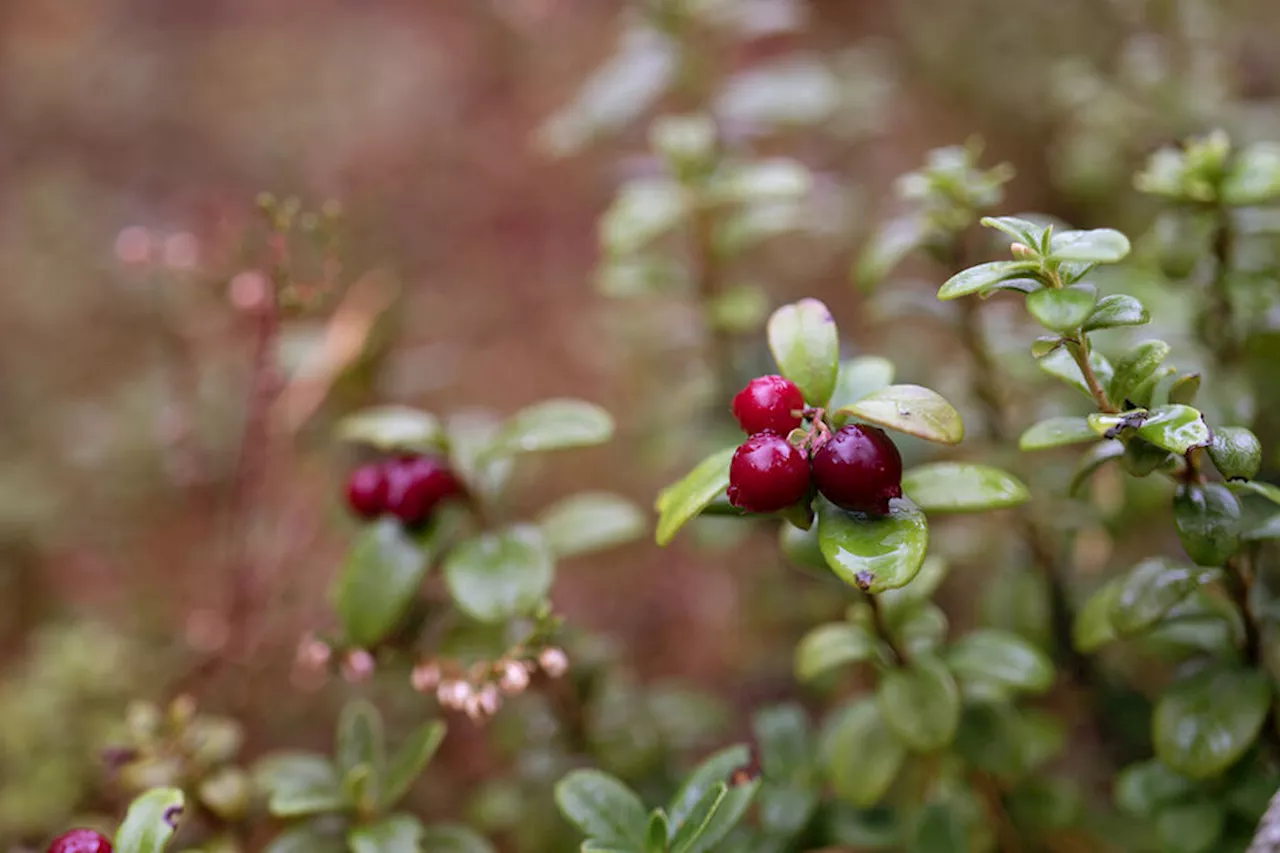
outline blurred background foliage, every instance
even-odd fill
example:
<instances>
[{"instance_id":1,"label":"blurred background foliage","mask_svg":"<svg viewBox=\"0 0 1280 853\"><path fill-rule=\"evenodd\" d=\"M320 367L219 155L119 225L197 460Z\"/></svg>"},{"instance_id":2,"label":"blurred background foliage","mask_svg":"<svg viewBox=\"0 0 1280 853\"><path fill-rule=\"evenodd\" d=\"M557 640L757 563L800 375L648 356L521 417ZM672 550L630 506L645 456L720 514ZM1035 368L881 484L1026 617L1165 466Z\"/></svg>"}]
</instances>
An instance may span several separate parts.
<instances>
[{"instance_id":1,"label":"blurred background foliage","mask_svg":"<svg viewBox=\"0 0 1280 853\"><path fill-rule=\"evenodd\" d=\"M0 745L0 845L28 843L77 815L119 803L96 752L119 734L130 698L163 699L183 689L246 726L245 753L327 742L345 688L290 680L297 637L326 620L325 591L351 532L336 485L348 462L327 435L334 418L366 402L399 401L438 411L484 405L506 412L549 395L592 398L617 415L621 437L609 447L542 463L536 504L584 486L618 489L645 505L728 414L724 388L768 364L755 324L776 304L810 294L832 306L853 352L878 352L975 412L956 341L900 307L940 284L939 270L913 261L874 297L852 286L849 271L874 226L898 211L892 183L936 146L982 137L985 164L1013 164L1005 205L1134 234L1140 260L1160 260L1159 200L1136 192L1131 178L1155 148L1221 126L1239 143L1280 138L1280 18L1265 0L1082 0L1078 2L687 0L697 25L664 31L662 10L599 0L346 1L336 0L21 0L0 6ZM646 543L568 564L555 591L559 607L580 629L573 696L524 697L484 730L456 725L411 803L425 815L465 817L519 851L564 850L564 829L547 805L549 784L576 754L657 791L696 755L748 730L750 708L795 696L790 653L805 628L843 609L828 588L782 565L764 536L726 539L709 519L702 535L663 552ZM622 183L660 172L648 119L709 107L725 157L796 159L812 172L802 203L745 213L739 231L759 230L734 256L732 297L709 307L670 270L637 297L602 259L597 223ZM272 415L274 439L249 524L236 524L238 457L249 386L254 271L266 265L256 195L342 202L337 304L288 320L278 358L287 389ZM1164 499L1137 480L1121 519L1066 515L1077 571L1087 578L1163 546L1141 514ZM1280 311L1254 315L1246 392L1272 479L1280 465L1280 405L1265 392L1277 382ZM983 575L1007 560L987 521L957 520L937 542L965 567L944 588L953 624L973 618ZM1194 360L1186 296L1149 261L1117 271L1152 310L1158 335ZM228 637L226 575L240 559L250 561L259 613L244 637ZM984 314L994 344L1024 351L1034 333L996 300ZM392 728L408 729L426 708L374 683ZM709 334L731 340L727 366L705 363ZM210 674L197 662L234 648L233 665ZM1042 481L1063 484L1071 473L1046 464ZM1256 269L1272 268L1269 243L1252 253ZM585 702L574 715L546 703Z\"/></svg>"}]
</instances>

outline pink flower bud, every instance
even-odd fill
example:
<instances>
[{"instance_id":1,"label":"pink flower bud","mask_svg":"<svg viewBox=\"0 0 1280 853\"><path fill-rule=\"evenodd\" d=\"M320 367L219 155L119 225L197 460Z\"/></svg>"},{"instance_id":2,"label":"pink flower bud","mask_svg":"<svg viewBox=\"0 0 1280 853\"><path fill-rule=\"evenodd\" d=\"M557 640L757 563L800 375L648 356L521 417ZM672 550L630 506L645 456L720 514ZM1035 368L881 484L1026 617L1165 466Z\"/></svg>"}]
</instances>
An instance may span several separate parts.
<instances>
[{"instance_id":1,"label":"pink flower bud","mask_svg":"<svg viewBox=\"0 0 1280 853\"><path fill-rule=\"evenodd\" d=\"M569 660L566 654L562 649L555 647L547 647L539 654L538 661L541 668L550 678L557 678L565 674L569 667Z\"/></svg>"},{"instance_id":2,"label":"pink flower bud","mask_svg":"<svg viewBox=\"0 0 1280 853\"><path fill-rule=\"evenodd\" d=\"M145 264L151 260L152 248L152 236L148 230L139 226L131 226L120 230L115 242L115 251L118 259L125 264Z\"/></svg>"},{"instance_id":3,"label":"pink flower bud","mask_svg":"<svg viewBox=\"0 0 1280 853\"><path fill-rule=\"evenodd\" d=\"M470 685L462 680L442 681L437 688L437 699L441 706L449 709L460 710L464 708L473 695L473 691Z\"/></svg>"},{"instance_id":4,"label":"pink flower bud","mask_svg":"<svg viewBox=\"0 0 1280 853\"><path fill-rule=\"evenodd\" d=\"M372 676L376 667L376 663L373 657L367 650L357 649L350 652L343 663L342 674L344 679L352 683L360 683L369 680Z\"/></svg>"},{"instance_id":5,"label":"pink flower bud","mask_svg":"<svg viewBox=\"0 0 1280 853\"><path fill-rule=\"evenodd\" d=\"M331 657L332 651L328 645L308 634L300 643L297 657L298 663L305 669L312 671L318 671L326 667Z\"/></svg>"},{"instance_id":6,"label":"pink flower bud","mask_svg":"<svg viewBox=\"0 0 1280 853\"><path fill-rule=\"evenodd\" d=\"M426 693L435 689L441 683L441 672L439 666L433 662L422 662L414 667L411 674L411 682L414 689L419 692Z\"/></svg>"},{"instance_id":7,"label":"pink flower bud","mask_svg":"<svg viewBox=\"0 0 1280 853\"><path fill-rule=\"evenodd\" d=\"M517 695L526 689L530 681L530 676L528 670L522 662L516 661L508 661L503 665L500 681L501 690L509 695Z\"/></svg>"}]
</instances>

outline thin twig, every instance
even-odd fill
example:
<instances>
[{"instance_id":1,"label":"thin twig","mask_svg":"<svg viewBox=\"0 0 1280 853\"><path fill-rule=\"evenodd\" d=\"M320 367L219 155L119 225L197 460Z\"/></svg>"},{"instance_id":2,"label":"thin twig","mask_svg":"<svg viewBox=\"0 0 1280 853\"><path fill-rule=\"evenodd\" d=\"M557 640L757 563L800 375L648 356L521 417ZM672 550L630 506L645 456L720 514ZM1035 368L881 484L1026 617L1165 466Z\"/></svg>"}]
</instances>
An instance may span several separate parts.
<instances>
[{"instance_id":1,"label":"thin twig","mask_svg":"<svg viewBox=\"0 0 1280 853\"><path fill-rule=\"evenodd\" d=\"M903 666L909 663L909 657L906 651L897 644L890 631L885 620L878 597L874 595L868 594L867 599L871 609L873 626L877 635L889 649L893 657L895 666Z\"/></svg>"},{"instance_id":2,"label":"thin twig","mask_svg":"<svg viewBox=\"0 0 1280 853\"><path fill-rule=\"evenodd\" d=\"M1089 357L1089 344L1087 336L1082 333L1078 339L1070 339L1066 340L1066 346L1079 368L1089 393L1092 395L1100 412L1111 414L1119 413L1119 409L1110 401L1093 367Z\"/></svg>"}]
</instances>

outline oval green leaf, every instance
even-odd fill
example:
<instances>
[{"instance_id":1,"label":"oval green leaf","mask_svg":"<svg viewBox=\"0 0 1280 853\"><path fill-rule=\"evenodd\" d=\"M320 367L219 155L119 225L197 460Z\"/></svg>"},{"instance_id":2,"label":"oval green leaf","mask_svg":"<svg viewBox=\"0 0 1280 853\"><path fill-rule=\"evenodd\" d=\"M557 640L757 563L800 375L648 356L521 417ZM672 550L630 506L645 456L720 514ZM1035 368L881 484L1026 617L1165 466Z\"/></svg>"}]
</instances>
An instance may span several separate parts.
<instances>
[{"instance_id":1,"label":"oval green leaf","mask_svg":"<svg viewBox=\"0 0 1280 853\"><path fill-rule=\"evenodd\" d=\"M115 836L115 850L119 853L162 853L177 827L185 806L185 797L181 790L173 788L155 788L140 795L133 800Z\"/></svg>"},{"instance_id":2,"label":"oval green leaf","mask_svg":"<svg viewBox=\"0 0 1280 853\"><path fill-rule=\"evenodd\" d=\"M1037 248L1041 245L1046 230L1045 226L1024 218L1008 216L984 217L979 222L985 227L996 229L1002 231L1014 240L1032 248Z\"/></svg>"},{"instance_id":3,"label":"oval green leaf","mask_svg":"<svg viewBox=\"0 0 1280 853\"><path fill-rule=\"evenodd\" d=\"M395 853L399 851L413 851L423 849L424 828L418 818L405 814L396 814L385 817L373 822L356 826L349 831L347 837L351 853Z\"/></svg>"},{"instance_id":4,"label":"oval green leaf","mask_svg":"<svg viewBox=\"0 0 1280 853\"><path fill-rule=\"evenodd\" d=\"M618 846L627 850L643 850L648 824L648 814L638 796L622 782L611 775L592 769L573 770L556 784L554 791L556 803L564 817L592 840Z\"/></svg>"},{"instance_id":5,"label":"oval green leaf","mask_svg":"<svg viewBox=\"0 0 1280 853\"><path fill-rule=\"evenodd\" d=\"M851 416L885 428L901 432L934 442L955 445L964 439L964 428L960 415L953 406L935 391L918 385L901 384L888 386L871 393L854 403L841 408L837 414Z\"/></svg>"},{"instance_id":6,"label":"oval green leaf","mask_svg":"<svg viewBox=\"0 0 1280 853\"><path fill-rule=\"evenodd\" d=\"M925 512L975 512L1017 506L1029 500L1030 495L1025 485L1014 476L993 466L969 463L949 462L937 462L916 467L904 473L901 488Z\"/></svg>"},{"instance_id":7,"label":"oval green leaf","mask_svg":"<svg viewBox=\"0 0 1280 853\"><path fill-rule=\"evenodd\" d=\"M1093 397L1073 357L1066 347L1060 347L1036 361L1042 371L1067 383L1078 390L1092 401ZM1104 387L1109 383L1113 372L1110 362L1100 353L1095 350L1090 353L1090 363L1095 374Z\"/></svg>"},{"instance_id":8,"label":"oval green leaf","mask_svg":"<svg viewBox=\"0 0 1280 853\"><path fill-rule=\"evenodd\" d=\"M1221 427L1214 430L1208 450L1209 456L1219 471L1226 479L1252 479L1257 473L1261 465L1262 457L1262 448L1259 440L1254 433L1244 427Z\"/></svg>"},{"instance_id":9,"label":"oval green leaf","mask_svg":"<svg viewBox=\"0 0 1280 853\"><path fill-rule=\"evenodd\" d=\"M823 757L825 775L839 798L857 807L866 808L876 804L890 788L906 757L906 747L885 722L875 698L865 697L834 711L824 722L820 736L818 754Z\"/></svg>"},{"instance_id":10,"label":"oval green leaf","mask_svg":"<svg viewBox=\"0 0 1280 853\"><path fill-rule=\"evenodd\" d=\"M337 425L336 434L341 440L364 444L385 452L402 451L424 451L437 449L442 445L443 431L441 424L435 415L405 406L388 405L363 410L345 418Z\"/></svg>"},{"instance_id":11,"label":"oval green leaf","mask_svg":"<svg viewBox=\"0 0 1280 853\"><path fill-rule=\"evenodd\" d=\"M936 658L925 656L911 661L908 665L891 669L882 679L876 695L884 722L894 730L907 746L918 752L932 752L947 746L953 739L959 724L961 708L960 691L950 671Z\"/></svg>"},{"instance_id":12,"label":"oval green leaf","mask_svg":"<svg viewBox=\"0 0 1280 853\"><path fill-rule=\"evenodd\" d=\"M433 853L497 853L493 844L468 827L460 825L445 825L426 826L421 836L421 850Z\"/></svg>"},{"instance_id":13,"label":"oval green leaf","mask_svg":"<svg viewBox=\"0 0 1280 853\"><path fill-rule=\"evenodd\" d=\"M1122 577L1119 590L1111 604L1110 623L1117 633L1125 636L1142 632L1154 625L1173 607L1182 601L1196 589L1203 571L1182 566L1173 566L1159 558L1151 558L1141 562Z\"/></svg>"},{"instance_id":14,"label":"oval green leaf","mask_svg":"<svg viewBox=\"0 0 1280 853\"><path fill-rule=\"evenodd\" d=\"M843 622L819 625L808 632L797 645L794 664L795 676L802 682L810 681L836 668L870 659L875 654L878 644L877 639L863 626Z\"/></svg>"},{"instance_id":15,"label":"oval green leaf","mask_svg":"<svg viewBox=\"0 0 1280 853\"><path fill-rule=\"evenodd\" d=\"M1260 142L1246 147L1239 152L1221 186L1221 199L1225 204L1233 206L1249 206L1261 204L1280 197L1280 145L1270 142Z\"/></svg>"},{"instance_id":16,"label":"oval green leaf","mask_svg":"<svg viewBox=\"0 0 1280 853\"><path fill-rule=\"evenodd\" d=\"M1117 633L1111 622L1111 615L1115 602L1119 596L1123 578L1112 578L1094 591L1077 614L1073 626L1073 643L1077 650L1086 653L1092 653L1113 641L1117 638Z\"/></svg>"},{"instance_id":17,"label":"oval green leaf","mask_svg":"<svg viewBox=\"0 0 1280 853\"><path fill-rule=\"evenodd\" d=\"M863 289L870 289L881 283L890 272L909 254L922 245L928 233L928 223L926 217L918 213L891 219L872 236L860 255L853 271L853 277L856 284Z\"/></svg>"},{"instance_id":18,"label":"oval green leaf","mask_svg":"<svg viewBox=\"0 0 1280 853\"><path fill-rule=\"evenodd\" d=\"M1161 845L1160 849L1169 853L1210 853L1219 848L1215 847L1225 827L1226 815L1224 807L1219 803L1206 801L1175 805L1158 812L1155 822L1156 835ZM1242 849L1234 844L1228 844L1228 849Z\"/></svg>"},{"instance_id":19,"label":"oval green leaf","mask_svg":"<svg viewBox=\"0 0 1280 853\"><path fill-rule=\"evenodd\" d=\"M429 567L428 556L395 519L385 518L366 525L358 535L332 593L333 603L347 639L358 647L373 647L393 631L408 610Z\"/></svg>"},{"instance_id":20,"label":"oval green leaf","mask_svg":"<svg viewBox=\"0 0 1280 853\"><path fill-rule=\"evenodd\" d=\"M1272 690L1265 676L1255 671L1221 665L1202 671L1170 686L1157 702L1153 718L1153 738L1157 758L1170 769L1192 779L1208 779L1219 775L1238 760L1256 740L1272 704Z\"/></svg>"},{"instance_id":21,"label":"oval green leaf","mask_svg":"<svg viewBox=\"0 0 1280 853\"><path fill-rule=\"evenodd\" d=\"M550 550L558 557L562 558L609 548L634 540L643 534L648 522L643 512L629 500L615 494L599 492L587 492L573 495L554 504L543 512L538 521Z\"/></svg>"},{"instance_id":22,"label":"oval green leaf","mask_svg":"<svg viewBox=\"0 0 1280 853\"><path fill-rule=\"evenodd\" d=\"M914 578L924 561L928 545L928 526L924 513L907 498L892 500L889 515L877 516L850 513L837 507L822 497L816 501L819 545L829 567L845 582L871 594L904 586Z\"/></svg>"},{"instance_id":23,"label":"oval green leaf","mask_svg":"<svg viewBox=\"0 0 1280 853\"><path fill-rule=\"evenodd\" d=\"M1152 409L1143 423L1137 430L1138 435L1152 444L1179 455L1185 455L1191 448L1207 446L1211 440L1211 433L1200 412L1188 405L1174 404Z\"/></svg>"},{"instance_id":24,"label":"oval green leaf","mask_svg":"<svg viewBox=\"0 0 1280 853\"><path fill-rule=\"evenodd\" d=\"M1118 774L1114 788L1114 799L1119 809L1133 816L1145 818L1153 816L1159 809L1188 799L1196 793L1198 787L1195 782L1174 772L1156 760L1148 760L1127 766Z\"/></svg>"},{"instance_id":25,"label":"oval green leaf","mask_svg":"<svg viewBox=\"0 0 1280 853\"><path fill-rule=\"evenodd\" d=\"M640 250L678 225L687 214L690 207L688 193L673 180L664 177L636 179L624 184L618 192L613 203L600 220L599 235L601 246L608 255L626 255Z\"/></svg>"},{"instance_id":26,"label":"oval green leaf","mask_svg":"<svg viewBox=\"0 0 1280 853\"><path fill-rule=\"evenodd\" d=\"M812 525L806 530L786 522L779 526L779 548L783 555L793 566L826 574L830 571L824 558L819 544L816 525Z\"/></svg>"},{"instance_id":27,"label":"oval green leaf","mask_svg":"<svg viewBox=\"0 0 1280 853\"><path fill-rule=\"evenodd\" d=\"M729 484L729 467L736 448L730 447L716 452L706 458L681 480L660 493L657 503L659 514L655 536L658 545L665 546L671 541L679 530L726 490Z\"/></svg>"},{"instance_id":28,"label":"oval green leaf","mask_svg":"<svg viewBox=\"0 0 1280 853\"><path fill-rule=\"evenodd\" d=\"M949 648L946 659L959 681L991 684L1009 689L1032 693L1044 692L1051 687L1054 679L1053 664L1045 653L1018 635L993 629L981 629L963 636Z\"/></svg>"},{"instance_id":29,"label":"oval green leaf","mask_svg":"<svg viewBox=\"0 0 1280 853\"><path fill-rule=\"evenodd\" d=\"M1151 340L1139 343L1129 350L1114 366L1114 372L1107 389L1109 399L1117 405L1121 405L1130 394L1152 376L1170 352L1170 347L1165 341Z\"/></svg>"},{"instance_id":30,"label":"oval green leaf","mask_svg":"<svg viewBox=\"0 0 1280 853\"><path fill-rule=\"evenodd\" d=\"M998 261L978 265L965 270L951 277L938 291L938 299L946 301L955 299L978 292L1007 280L1018 278L1035 277L1040 269L1040 263L1033 261Z\"/></svg>"},{"instance_id":31,"label":"oval green leaf","mask_svg":"<svg viewBox=\"0 0 1280 853\"><path fill-rule=\"evenodd\" d=\"M554 560L539 529L532 524L518 524L499 532L487 533L460 543L450 552L443 565L444 577L454 602L466 613L480 621L497 622L534 612L544 601L554 579Z\"/></svg>"},{"instance_id":32,"label":"oval green leaf","mask_svg":"<svg viewBox=\"0 0 1280 853\"><path fill-rule=\"evenodd\" d=\"M1219 567L1238 551L1242 529L1241 507L1238 500L1230 490L1218 483L1180 485L1172 498L1175 528L1180 542L1187 553L1198 566Z\"/></svg>"},{"instance_id":33,"label":"oval green leaf","mask_svg":"<svg viewBox=\"0 0 1280 853\"><path fill-rule=\"evenodd\" d=\"M815 299L803 299L796 303L778 308L768 322L767 331L769 346L782 375L797 385L810 405L825 408L836 386L839 367L839 344L837 327L826 305Z\"/></svg>"},{"instance_id":34,"label":"oval green leaf","mask_svg":"<svg viewBox=\"0 0 1280 853\"><path fill-rule=\"evenodd\" d=\"M446 723L437 720L423 723L410 734L388 762L385 782L382 786L382 801L384 808L391 808L408 792L440 745L446 732Z\"/></svg>"},{"instance_id":35,"label":"oval green leaf","mask_svg":"<svg viewBox=\"0 0 1280 853\"><path fill-rule=\"evenodd\" d=\"M1104 228L1089 230L1066 231L1053 234L1049 244L1049 258L1059 261L1095 263L1115 263L1125 258L1130 250L1130 242L1126 236L1119 231Z\"/></svg>"},{"instance_id":36,"label":"oval green leaf","mask_svg":"<svg viewBox=\"0 0 1280 853\"><path fill-rule=\"evenodd\" d=\"M596 405L585 401L570 399L552 399L535 404L520 410L505 422L488 452L499 454L513 454L525 452L537 452L600 444L609 440L614 430L613 419L608 412Z\"/></svg>"},{"instance_id":37,"label":"oval green leaf","mask_svg":"<svg viewBox=\"0 0 1280 853\"><path fill-rule=\"evenodd\" d=\"M1087 332L1112 328L1143 325L1150 321L1149 312L1139 300L1126 294L1113 294L1101 298L1082 328Z\"/></svg>"},{"instance_id":38,"label":"oval green leaf","mask_svg":"<svg viewBox=\"0 0 1280 853\"><path fill-rule=\"evenodd\" d=\"M1020 450L1030 451L1096 441L1099 437L1090 426L1087 418L1076 416L1059 416L1041 421L1028 428L1019 439Z\"/></svg>"},{"instance_id":39,"label":"oval green leaf","mask_svg":"<svg viewBox=\"0 0 1280 853\"><path fill-rule=\"evenodd\" d=\"M829 408L835 410L854 403L871 393L878 391L892 384L895 374L895 365L887 359L877 356L862 356L843 362L840 366L835 390L829 402Z\"/></svg>"},{"instance_id":40,"label":"oval green leaf","mask_svg":"<svg viewBox=\"0 0 1280 853\"><path fill-rule=\"evenodd\" d=\"M254 775L257 785L267 794L269 811L273 817L287 818L343 810L347 804L336 768L327 757L308 753L282 753L265 758L255 766Z\"/></svg>"},{"instance_id":41,"label":"oval green leaf","mask_svg":"<svg viewBox=\"0 0 1280 853\"><path fill-rule=\"evenodd\" d=\"M1089 319L1097 303L1097 290L1093 285L1082 284L1061 288L1044 288L1028 294L1026 298L1026 309L1043 326L1051 331L1062 333L1070 332L1077 329Z\"/></svg>"}]
</instances>

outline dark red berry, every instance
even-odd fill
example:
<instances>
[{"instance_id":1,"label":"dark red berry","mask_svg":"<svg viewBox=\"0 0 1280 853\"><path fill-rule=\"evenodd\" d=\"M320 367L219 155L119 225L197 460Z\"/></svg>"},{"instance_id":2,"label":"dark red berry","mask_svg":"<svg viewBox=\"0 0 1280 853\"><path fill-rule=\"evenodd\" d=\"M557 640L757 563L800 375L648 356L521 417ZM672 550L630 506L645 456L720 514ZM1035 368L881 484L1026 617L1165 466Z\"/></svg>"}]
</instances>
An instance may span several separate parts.
<instances>
[{"instance_id":1,"label":"dark red berry","mask_svg":"<svg viewBox=\"0 0 1280 853\"><path fill-rule=\"evenodd\" d=\"M347 484L347 498L349 506L358 515L367 519L372 519L382 514L386 509L388 486L385 467L379 464L366 464L356 469L351 475Z\"/></svg>"},{"instance_id":2,"label":"dark red berry","mask_svg":"<svg viewBox=\"0 0 1280 853\"><path fill-rule=\"evenodd\" d=\"M839 430L816 451L813 460L813 477L819 492L836 505L848 510L877 514L889 513L889 500L901 497L902 460L898 450L884 430L864 425L849 425Z\"/></svg>"},{"instance_id":3,"label":"dark red berry","mask_svg":"<svg viewBox=\"0 0 1280 853\"><path fill-rule=\"evenodd\" d=\"M811 478L809 461L805 453L777 434L761 433L751 437L737 449L731 461L730 470L730 483L727 493L731 505L750 512L767 513L782 510L798 502L808 494Z\"/></svg>"},{"instance_id":4,"label":"dark red berry","mask_svg":"<svg viewBox=\"0 0 1280 853\"><path fill-rule=\"evenodd\" d=\"M784 435L801 424L805 405L802 393L795 384L779 375L768 375L754 379L734 397L732 405L733 413L744 431L752 435L768 431Z\"/></svg>"},{"instance_id":5,"label":"dark red berry","mask_svg":"<svg viewBox=\"0 0 1280 853\"><path fill-rule=\"evenodd\" d=\"M442 458L431 456L397 458L388 463L386 469L387 488L386 509L408 526L423 523L441 501L460 493L461 485Z\"/></svg>"},{"instance_id":6,"label":"dark red berry","mask_svg":"<svg viewBox=\"0 0 1280 853\"><path fill-rule=\"evenodd\" d=\"M55 838L48 849L48 853L112 853L113 849L112 845L106 837L95 831L88 829L74 829Z\"/></svg>"}]
</instances>

